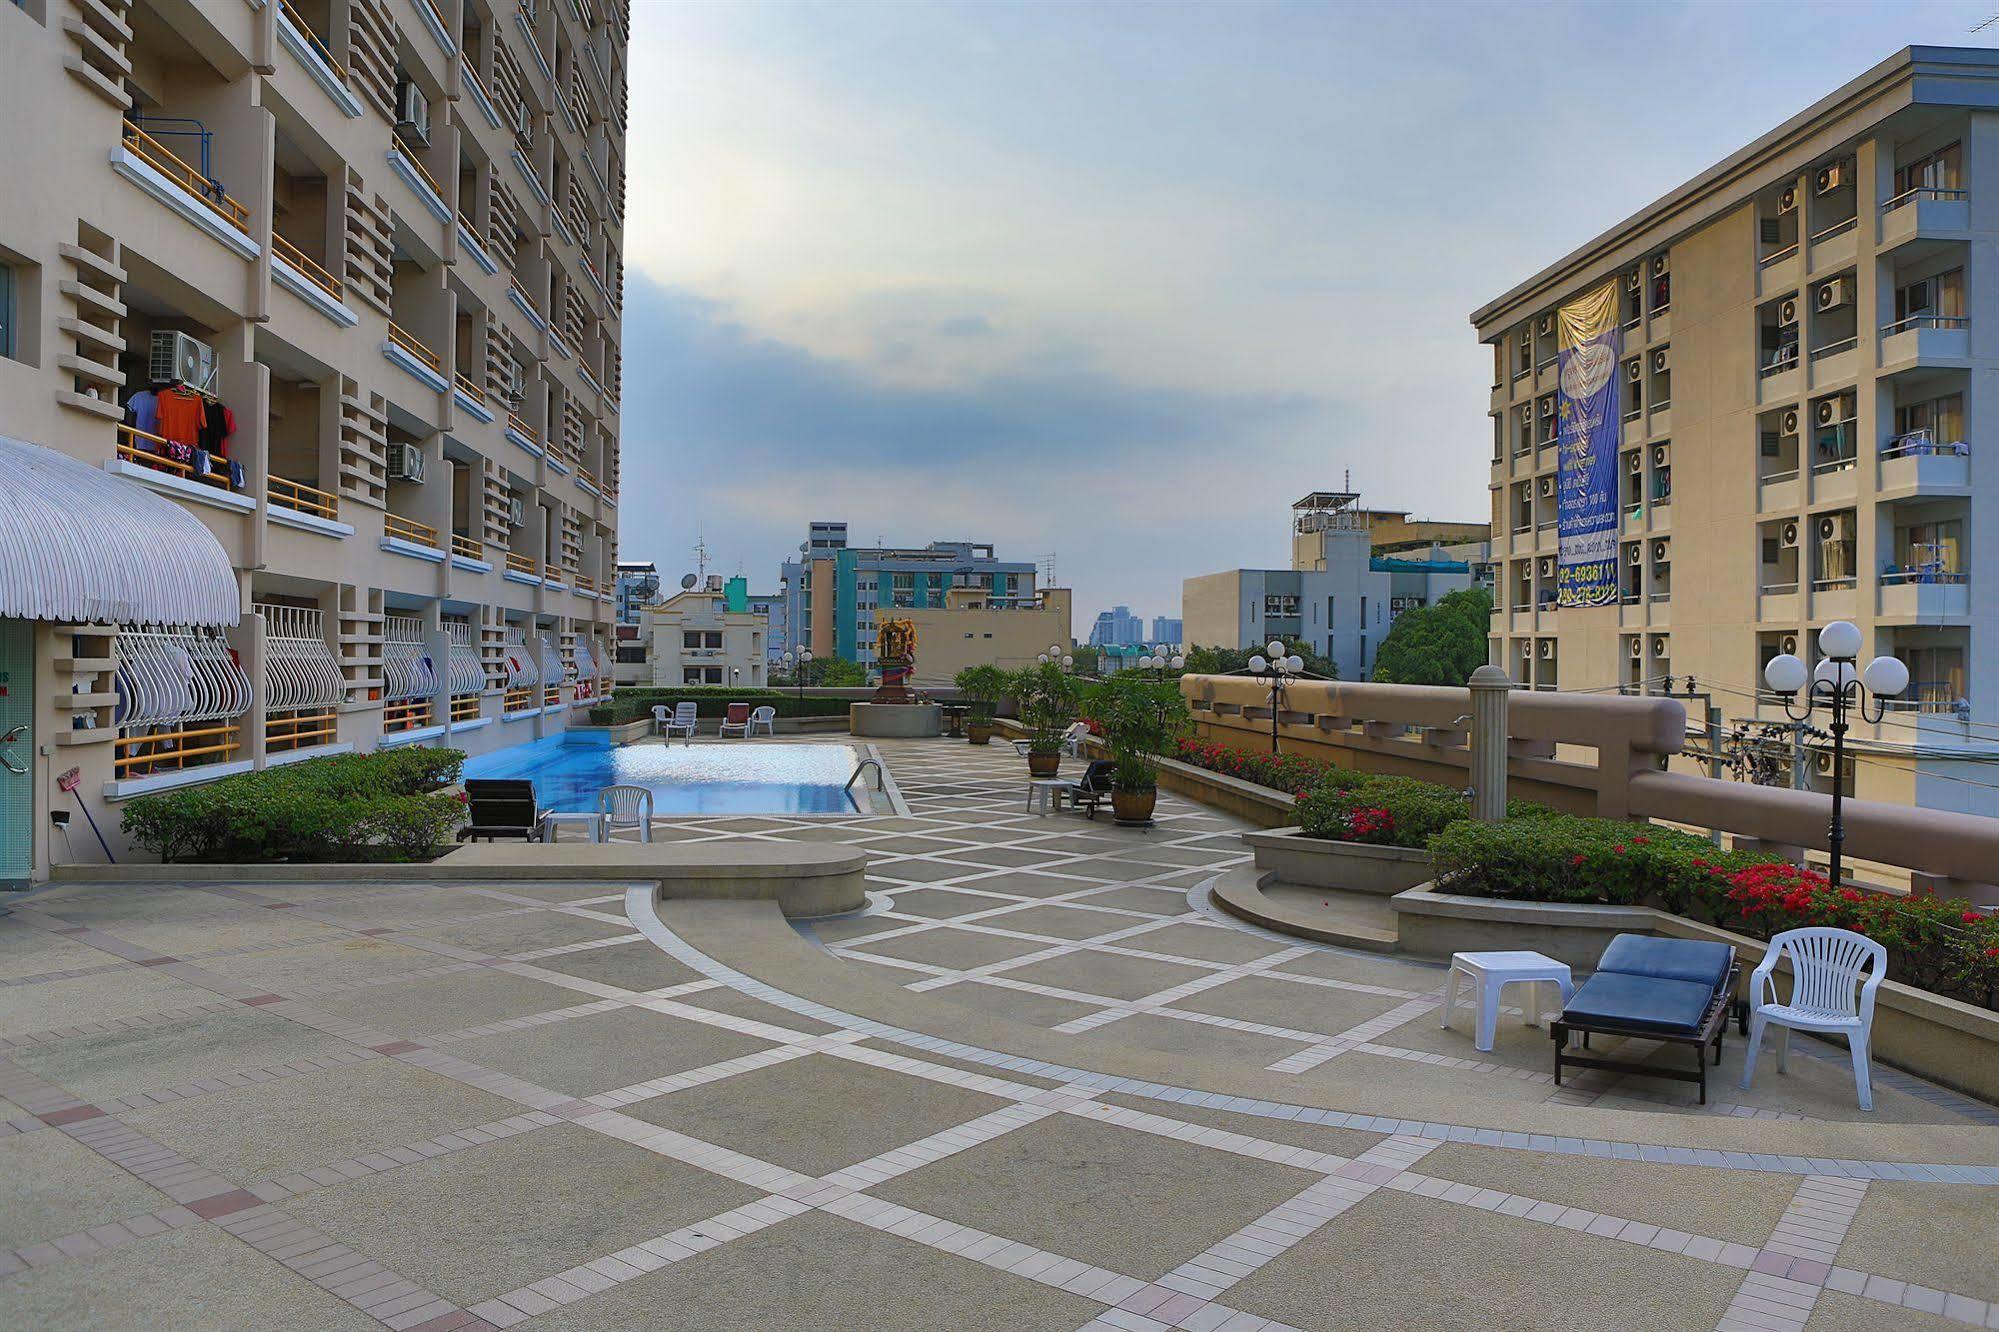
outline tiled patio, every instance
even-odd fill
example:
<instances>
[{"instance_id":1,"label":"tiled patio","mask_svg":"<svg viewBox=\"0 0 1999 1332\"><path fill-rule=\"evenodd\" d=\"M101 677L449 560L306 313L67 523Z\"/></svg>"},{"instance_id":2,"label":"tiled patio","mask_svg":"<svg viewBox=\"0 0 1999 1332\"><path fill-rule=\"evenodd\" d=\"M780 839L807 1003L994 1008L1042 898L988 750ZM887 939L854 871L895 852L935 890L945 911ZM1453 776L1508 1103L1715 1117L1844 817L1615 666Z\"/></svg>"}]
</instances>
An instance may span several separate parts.
<instances>
[{"instance_id":1,"label":"tiled patio","mask_svg":"<svg viewBox=\"0 0 1999 1332\"><path fill-rule=\"evenodd\" d=\"M1212 913L1202 885L1243 858L1232 820L1166 795L1153 831L1025 813L1021 766L1008 747L882 743L911 813L887 819L674 819L659 831L681 839L839 839L875 857L872 910L793 932L739 904L653 904L620 885L66 886L19 904L0 930L0 1324L25 1327L1026 1328L1518 1327L1691 1328L1999 1327L1999 1114L1882 1068L1874 1116L1860 1115L1840 1058L1800 1058L1738 1093L1736 1041L1703 1111L1682 1083L1600 1076L1554 1088L1545 1033L1506 1022L1491 1056L1471 1051L1468 1013L1437 1028L1438 967L1322 948L1240 927ZM754 941L729 961L701 945L708 914ZM1163 1071L1142 1079L1109 1069L1112 1052ZM1375 1112L1390 1101L1423 1108L1421 1120ZM1502 1126L1575 1123L1577 1136Z\"/></svg>"}]
</instances>

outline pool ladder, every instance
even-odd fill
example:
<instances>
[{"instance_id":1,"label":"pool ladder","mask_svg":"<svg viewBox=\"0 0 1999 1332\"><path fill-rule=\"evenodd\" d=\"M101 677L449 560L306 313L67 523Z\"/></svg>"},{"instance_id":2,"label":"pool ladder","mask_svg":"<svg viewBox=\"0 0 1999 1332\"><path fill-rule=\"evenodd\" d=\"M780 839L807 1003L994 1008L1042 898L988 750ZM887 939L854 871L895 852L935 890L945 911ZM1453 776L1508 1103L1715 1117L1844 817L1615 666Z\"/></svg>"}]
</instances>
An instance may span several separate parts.
<instances>
[{"instance_id":1,"label":"pool ladder","mask_svg":"<svg viewBox=\"0 0 1999 1332\"><path fill-rule=\"evenodd\" d=\"M878 759L870 757L859 762L843 788L844 792L851 793L852 785L871 767L876 775L875 790L880 791L885 790L885 772L882 765Z\"/></svg>"}]
</instances>

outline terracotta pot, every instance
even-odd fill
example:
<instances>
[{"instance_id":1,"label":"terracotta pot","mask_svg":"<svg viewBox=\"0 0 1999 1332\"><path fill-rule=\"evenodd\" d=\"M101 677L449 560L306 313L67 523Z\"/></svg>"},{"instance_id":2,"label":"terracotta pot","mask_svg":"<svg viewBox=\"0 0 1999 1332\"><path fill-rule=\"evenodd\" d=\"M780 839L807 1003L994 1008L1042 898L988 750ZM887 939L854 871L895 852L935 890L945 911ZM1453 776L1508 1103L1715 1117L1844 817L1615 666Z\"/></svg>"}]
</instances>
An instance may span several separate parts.
<instances>
[{"instance_id":1,"label":"terracotta pot","mask_svg":"<svg viewBox=\"0 0 1999 1332\"><path fill-rule=\"evenodd\" d=\"M1130 790L1118 789L1112 792L1112 804L1115 822L1120 825L1135 826L1149 825L1152 821L1157 799L1156 787Z\"/></svg>"},{"instance_id":2,"label":"terracotta pot","mask_svg":"<svg viewBox=\"0 0 1999 1332\"><path fill-rule=\"evenodd\" d=\"M1027 758L1030 775L1036 778L1051 778L1057 775L1061 756L1059 751L1046 753L1030 751Z\"/></svg>"},{"instance_id":3,"label":"terracotta pot","mask_svg":"<svg viewBox=\"0 0 1999 1332\"><path fill-rule=\"evenodd\" d=\"M966 726L969 742L974 745L988 745L994 730L993 725L989 722L973 720L967 722Z\"/></svg>"}]
</instances>

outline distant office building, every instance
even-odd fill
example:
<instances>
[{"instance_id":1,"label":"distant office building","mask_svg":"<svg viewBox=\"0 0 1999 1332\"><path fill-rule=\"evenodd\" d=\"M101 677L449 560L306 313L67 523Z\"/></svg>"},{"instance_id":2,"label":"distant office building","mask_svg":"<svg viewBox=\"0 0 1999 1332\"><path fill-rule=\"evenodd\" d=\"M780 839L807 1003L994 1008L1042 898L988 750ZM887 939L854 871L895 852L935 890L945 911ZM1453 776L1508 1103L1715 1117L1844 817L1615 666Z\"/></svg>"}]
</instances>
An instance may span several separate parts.
<instances>
[{"instance_id":1,"label":"distant office building","mask_svg":"<svg viewBox=\"0 0 1999 1332\"><path fill-rule=\"evenodd\" d=\"M988 609L1039 608L1034 562L999 560L989 542L937 541L919 548L849 546L847 523L813 521L796 557L781 566L779 606L772 615L784 623L787 648L808 647L817 658L839 657L872 667L878 612L947 608L954 594L963 593Z\"/></svg>"},{"instance_id":2,"label":"distant office building","mask_svg":"<svg viewBox=\"0 0 1999 1332\"><path fill-rule=\"evenodd\" d=\"M1071 590L1064 588L1044 588L1034 601L990 602L977 588L961 587L948 590L944 606L898 612L914 624L917 634L915 681L918 685L949 685L959 671L969 666L991 664L1010 671L1031 665L1052 646L1066 647L1072 643Z\"/></svg>"},{"instance_id":3,"label":"distant office building","mask_svg":"<svg viewBox=\"0 0 1999 1332\"><path fill-rule=\"evenodd\" d=\"M615 601L617 622L624 624L635 624L639 622L642 610L660 599L660 577L655 562L620 562L615 565Z\"/></svg>"},{"instance_id":4,"label":"distant office building","mask_svg":"<svg viewBox=\"0 0 1999 1332\"><path fill-rule=\"evenodd\" d=\"M1153 645L1183 643L1183 619L1155 616L1152 622L1152 630L1151 641Z\"/></svg>"},{"instance_id":5,"label":"distant office building","mask_svg":"<svg viewBox=\"0 0 1999 1332\"><path fill-rule=\"evenodd\" d=\"M1098 647L1117 647L1138 645L1144 641L1144 623L1142 618L1132 613L1127 605L1118 605L1097 615L1089 637L1089 644Z\"/></svg>"},{"instance_id":6,"label":"distant office building","mask_svg":"<svg viewBox=\"0 0 1999 1332\"><path fill-rule=\"evenodd\" d=\"M1317 491L1294 505L1294 557L1301 567L1290 569L1236 569L1189 579L1183 583L1183 641L1190 645L1250 649L1277 637L1292 645L1303 643L1335 663L1341 680L1369 679L1378 647L1401 612L1427 605L1453 591L1484 583L1489 576L1488 544L1483 540L1401 554L1376 554L1373 545L1373 512L1359 507L1357 493Z\"/></svg>"}]
</instances>

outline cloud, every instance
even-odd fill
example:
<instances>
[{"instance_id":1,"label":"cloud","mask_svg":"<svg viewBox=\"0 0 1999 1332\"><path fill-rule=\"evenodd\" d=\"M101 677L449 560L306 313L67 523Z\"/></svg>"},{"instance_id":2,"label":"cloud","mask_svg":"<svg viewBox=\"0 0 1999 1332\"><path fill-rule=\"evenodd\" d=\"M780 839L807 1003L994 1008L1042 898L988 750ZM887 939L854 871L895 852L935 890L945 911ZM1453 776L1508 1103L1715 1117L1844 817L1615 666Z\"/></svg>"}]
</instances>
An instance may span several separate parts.
<instances>
[{"instance_id":1,"label":"cloud","mask_svg":"<svg viewBox=\"0 0 1999 1332\"><path fill-rule=\"evenodd\" d=\"M1304 394L1225 394L1139 383L1100 371L1071 368L1031 354L952 384L905 384L876 370L752 331L725 304L632 274L626 300L622 556L680 565L698 530L722 567L769 585L812 519L846 519L858 540L916 543L942 538L993 541L1007 558L1034 559L1058 551L1058 581L1078 584L1079 607L1113 595L1172 612L1190 559L1222 567L1242 558L1242 524L1267 525L1270 500L1257 484L1240 484L1244 458L1288 456L1340 408Z\"/></svg>"}]
</instances>

